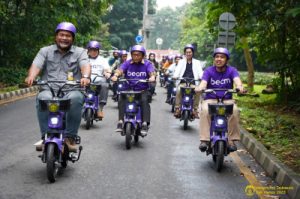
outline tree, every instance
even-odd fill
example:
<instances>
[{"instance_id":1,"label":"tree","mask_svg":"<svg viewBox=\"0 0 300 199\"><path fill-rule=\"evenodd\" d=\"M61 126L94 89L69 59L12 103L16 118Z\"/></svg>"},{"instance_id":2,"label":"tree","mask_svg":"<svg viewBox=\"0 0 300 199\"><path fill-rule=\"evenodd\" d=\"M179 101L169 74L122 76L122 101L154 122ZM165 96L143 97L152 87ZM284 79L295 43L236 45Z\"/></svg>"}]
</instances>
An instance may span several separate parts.
<instances>
[{"instance_id":1,"label":"tree","mask_svg":"<svg viewBox=\"0 0 300 199\"><path fill-rule=\"evenodd\" d=\"M59 22L66 21L72 22L77 28L78 32L75 41L78 45L85 46L88 40L93 37L97 36L101 30L101 24L100 16L103 15L112 0L75 0L61 1L53 0L49 1L41 0L15 0L11 1L8 0L4 1L0 1L0 25L1 29L0 34L0 67L29 67L32 61L39 48L45 45L48 45L53 42L54 31L56 26Z\"/></svg>"},{"instance_id":2,"label":"tree","mask_svg":"<svg viewBox=\"0 0 300 199\"><path fill-rule=\"evenodd\" d=\"M156 40L157 38L161 38L163 39L163 43L161 47L161 49L167 49L171 48L174 49L178 49L180 46L178 40L180 29L180 23L181 13L182 8L178 8L175 10L169 7L165 7L167 8L162 8L161 10L157 11L154 20L155 26L153 30L151 30L150 35L149 43L148 45L150 49L155 49L157 48L156 44Z\"/></svg>"},{"instance_id":3,"label":"tree","mask_svg":"<svg viewBox=\"0 0 300 199\"><path fill-rule=\"evenodd\" d=\"M112 45L120 49L127 49L131 46L135 44L135 38L138 33L138 30L142 28L143 10L143 0L130 1L124 0L117 0L113 5L111 10L103 19L104 22L109 24L110 39L109 39Z\"/></svg>"}]
</instances>

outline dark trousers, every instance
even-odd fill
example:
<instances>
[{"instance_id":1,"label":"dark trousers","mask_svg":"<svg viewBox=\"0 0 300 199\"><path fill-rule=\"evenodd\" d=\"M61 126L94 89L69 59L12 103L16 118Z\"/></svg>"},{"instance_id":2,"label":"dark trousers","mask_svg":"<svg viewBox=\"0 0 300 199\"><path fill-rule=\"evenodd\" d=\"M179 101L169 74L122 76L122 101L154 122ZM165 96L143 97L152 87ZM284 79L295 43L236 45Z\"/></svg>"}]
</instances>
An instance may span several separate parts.
<instances>
[{"instance_id":1,"label":"dark trousers","mask_svg":"<svg viewBox=\"0 0 300 199\"><path fill-rule=\"evenodd\" d=\"M150 124L151 110L150 105L148 100L149 96L149 91L144 91L141 95L141 99L140 99L142 111L142 118L143 122L148 122L146 123ZM118 102L119 112L119 120L124 120L124 116L126 107L126 103L127 99L126 100L126 95L121 94Z\"/></svg>"}]
</instances>

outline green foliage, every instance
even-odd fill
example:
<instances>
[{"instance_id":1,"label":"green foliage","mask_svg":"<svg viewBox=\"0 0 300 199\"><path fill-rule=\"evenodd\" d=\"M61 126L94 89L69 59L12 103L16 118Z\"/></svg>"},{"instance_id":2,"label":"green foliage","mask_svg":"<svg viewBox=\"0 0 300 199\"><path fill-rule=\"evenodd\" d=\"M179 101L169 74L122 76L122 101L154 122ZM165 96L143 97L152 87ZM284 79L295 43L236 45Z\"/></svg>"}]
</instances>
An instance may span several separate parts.
<instances>
[{"instance_id":1,"label":"green foliage","mask_svg":"<svg viewBox=\"0 0 300 199\"><path fill-rule=\"evenodd\" d=\"M240 38L244 37L248 38L248 43L255 67L259 64L263 66L269 66L274 71L278 72L280 80L279 91L281 94L281 98L284 103L290 100L294 101L298 99L298 94L300 91L300 52L297 48L300 46L299 33L300 25L298 21L300 21L299 2L287 0L275 1L270 0L260 1L255 1L243 0L239 1L219 0L212 1L194 0L190 8L185 14L186 18L183 25L182 37L181 42L185 43L189 39L197 41L198 45L205 56L207 50L203 44L211 44L216 43L218 32L222 31L219 27L218 23L220 14L224 12L229 12L233 14L237 21L237 25L233 31L237 34L236 45L232 52L234 53L230 62L238 66L245 63L240 59L244 57L242 49L246 47L240 43ZM210 48L210 53L213 51Z\"/></svg>"},{"instance_id":2,"label":"green foliage","mask_svg":"<svg viewBox=\"0 0 300 199\"><path fill-rule=\"evenodd\" d=\"M112 7L112 9L103 19L104 22L109 24L109 30L110 34L109 39L112 45L120 49L127 49L131 46L135 44L135 38L138 33L138 30L142 28L143 10L143 0L130 1L124 0L116 0Z\"/></svg>"},{"instance_id":3,"label":"green foliage","mask_svg":"<svg viewBox=\"0 0 300 199\"><path fill-rule=\"evenodd\" d=\"M161 49L178 49L180 48L178 40L178 38L180 30L180 23L179 23L182 12L181 12L183 8L178 8L175 10L169 7L165 7L167 8L162 8L161 10L157 11L154 19L155 27L153 30L151 30L150 36L148 44L148 48L153 49L157 49L156 40L157 38L161 38L163 39L163 43L160 48Z\"/></svg>"},{"instance_id":4,"label":"green foliage","mask_svg":"<svg viewBox=\"0 0 300 199\"><path fill-rule=\"evenodd\" d=\"M255 136L258 140L264 144L266 148L270 150L274 155L289 166L294 170L299 173L300 171L300 162L296 160L300 159L299 149L300 151L300 123L299 116L293 111L289 111L282 108L282 106L278 106L277 101L277 94L273 94L269 95L260 94L260 97L256 98L244 96L242 97L237 97L238 106L241 110L241 120L242 126ZM265 84L261 86L255 86L254 89L255 92L260 93L263 88L265 88Z\"/></svg>"},{"instance_id":5,"label":"green foliage","mask_svg":"<svg viewBox=\"0 0 300 199\"><path fill-rule=\"evenodd\" d=\"M0 81L3 87L4 86L12 86L17 85L23 83L27 74L27 69L23 68L15 68L17 67L6 68L0 67Z\"/></svg>"},{"instance_id":6,"label":"green foliage","mask_svg":"<svg viewBox=\"0 0 300 199\"><path fill-rule=\"evenodd\" d=\"M54 39L54 32L57 24L63 21L71 21L76 27L78 33L75 40L76 44L81 46L85 46L88 40L94 36L94 35L101 34L101 22L100 18L111 2L113 0L71 0L63 1L53 0L49 1L43 0L15 0L13 1L1 1L0 6L0 27L1 31L0 36L0 66L3 67L19 66L24 67L28 67L31 63L33 58L41 47L53 43Z\"/></svg>"},{"instance_id":7,"label":"green foliage","mask_svg":"<svg viewBox=\"0 0 300 199\"><path fill-rule=\"evenodd\" d=\"M265 73L261 72L259 73L255 73L254 83L258 85L274 85L274 81L279 77L277 76L273 73ZM248 78L247 79L248 72L239 72L241 79L244 84L247 84Z\"/></svg>"}]
</instances>

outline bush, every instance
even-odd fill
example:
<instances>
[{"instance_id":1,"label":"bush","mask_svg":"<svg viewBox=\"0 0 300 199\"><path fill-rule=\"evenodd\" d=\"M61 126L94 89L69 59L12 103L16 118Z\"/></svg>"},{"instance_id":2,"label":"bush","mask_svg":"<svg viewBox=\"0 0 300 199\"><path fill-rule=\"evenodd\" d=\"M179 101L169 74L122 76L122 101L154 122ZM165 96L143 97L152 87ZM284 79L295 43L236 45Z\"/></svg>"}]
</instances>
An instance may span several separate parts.
<instances>
[{"instance_id":1,"label":"bush","mask_svg":"<svg viewBox=\"0 0 300 199\"><path fill-rule=\"evenodd\" d=\"M261 85L271 85L269 84L273 85L273 82L276 77L276 75L274 75L274 73L255 72L254 74L255 76L254 80L254 84ZM248 79L247 78L248 72L239 72L240 74L241 79L244 84L247 84Z\"/></svg>"},{"instance_id":2,"label":"bush","mask_svg":"<svg viewBox=\"0 0 300 199\"><path fill-rule=\"evenodd\" d=\"M16 67L8 68L0 67L0 83L5 86L12 86L17 85L23 83L24 83L24 79L26 78L27 74L27 69L23 68Z\"/></svg>"}]
</instances>

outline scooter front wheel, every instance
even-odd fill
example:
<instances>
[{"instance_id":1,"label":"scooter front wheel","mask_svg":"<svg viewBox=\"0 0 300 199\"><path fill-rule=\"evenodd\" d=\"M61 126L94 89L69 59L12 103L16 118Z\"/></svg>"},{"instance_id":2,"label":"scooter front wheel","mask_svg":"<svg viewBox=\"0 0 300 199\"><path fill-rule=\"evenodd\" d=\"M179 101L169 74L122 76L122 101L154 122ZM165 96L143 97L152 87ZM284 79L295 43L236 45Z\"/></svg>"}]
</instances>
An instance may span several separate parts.
<instances>
[{"instance_id":1,"label":"scooter front wheel","mask_svg":"<svg viewBox=\"0 0 300 199\"><path fill-rule=\"evenodd\" d=\"M214 161L215 165L215 169L219 172L220 172L223 166L224 158L224 143L223 141L219 141L216 143L215 150L217 150L217 154L213 156L213 160L216 160Z\"/></svg>"},{"instance_id":2,"label":"scooter front wheel","mask_svg":"<svg viewBox=\"0 0 300 199\"><path fill-rule=\"evenodd\" d=\"M126 123L125 130L125 139L126 149L130 149L131 148L132 132L132 124L130 123Z\"/></svg>"},{"instance_id":3,"label":"scooter front wheel","mask_svg":"<svg viewBox=\"0 0 300 199\"><path fill-rule=\"evenodd\" d=\"M47 154L46 158L47 170L47 177L49 181L49 182L54 183L56 180L56 178L58 170L58 165L56 163L56 155L55 157L56 145L53 143L49 143L47 146Z\"/></svg>"},{"instance_id":4,"label":"scooter front wheel","mask_svg":"<svg viewBox=\"0 0 300 199\"><path fill-rule=\"evenodd\" d=\"M189 112L188 111L184 111L183 113L184 127L183 125L184 130L186 130L188 126L189 114Z\"/></svg>"},{"instance_id":5,"label":"scooter front wheel","mask_svg":"<svg viewBox=\"0 0 300 199\"><path fill-rule=\"evenodd\" d=\"M85 116L86 120L86 125L85 126L87 130L89 130L92 124L92 110L93 109L89 108L87 109L86 110Z\"/></svg>"}]
</instances>

